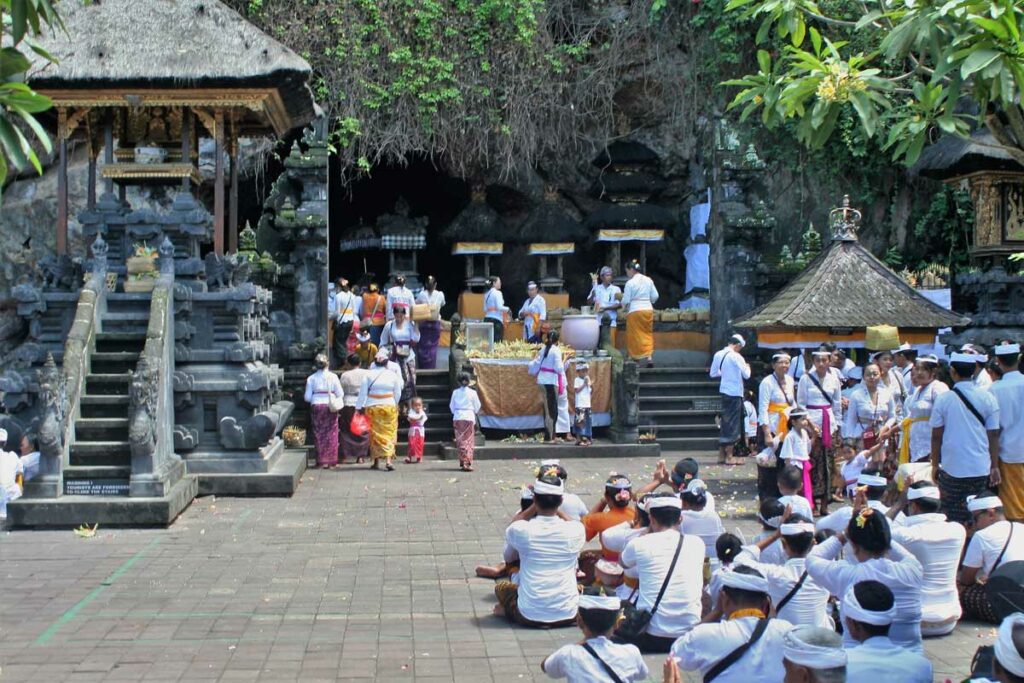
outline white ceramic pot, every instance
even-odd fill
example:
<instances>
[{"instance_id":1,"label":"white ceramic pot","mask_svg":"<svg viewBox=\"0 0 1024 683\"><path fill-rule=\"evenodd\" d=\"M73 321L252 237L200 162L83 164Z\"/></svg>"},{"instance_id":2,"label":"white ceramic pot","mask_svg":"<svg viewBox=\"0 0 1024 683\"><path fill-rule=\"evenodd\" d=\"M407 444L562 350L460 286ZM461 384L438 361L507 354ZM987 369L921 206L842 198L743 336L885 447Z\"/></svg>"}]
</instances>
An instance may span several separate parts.
<instances>
[{"instance_id":1,"label":"white ceramic pot","mask_svg":"<svg viewBox=\"0 0 1024 683\"><path fill-rule=\"evenodd\" d=\"M592 315L568 315L563 318L561 330L561 341L577 350L588 351L596 349L599 341L600 327L597 318Z\"/></svg>"},{"instance_id":2,"label":"white ceramic pot","mask_svg":"<svg viewBox=\"0 0 1024 683\"><path fill-rule=\"evenodd\" d=\"M159 146L147 145L141 145L134 148L134 158L136 163L143 164L156 164L165 162L167 154L167 150Z\"/></svg>"}]
</instances>

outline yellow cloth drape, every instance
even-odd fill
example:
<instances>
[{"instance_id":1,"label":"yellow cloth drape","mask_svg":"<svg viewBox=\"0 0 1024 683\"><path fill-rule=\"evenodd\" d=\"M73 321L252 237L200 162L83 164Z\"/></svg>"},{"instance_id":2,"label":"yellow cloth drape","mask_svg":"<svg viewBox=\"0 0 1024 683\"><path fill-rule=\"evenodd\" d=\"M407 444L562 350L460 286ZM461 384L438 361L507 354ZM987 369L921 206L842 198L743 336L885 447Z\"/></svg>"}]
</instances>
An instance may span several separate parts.
<instances>
[{"instance_id":1,"label":"yellow cloth drape","mask_svg":"<svg viewBox=\"0 0 1024 683\"><path fill-rule=\"evenodd\" d=\"M636 590L639 586L639 579L627 576L624 576L623 583L630 588Z\"/></svg>"},{"instance_id":2,"label":"yellow cloth drape","mask_svg":"<svg viewBox=\"0 0 1024 683\"><path fill-rule=\"evenodd\" d=\"M999 487L999 498L1003 501L1005 516L1010 520L1024 520L1024 463L1010 463L1000 462L1001 483Z\"/></svg>"},{"instance_id":3,"label":"yellow cloth drape","mask_svg":"<svg viewBox=\"0 0 1024 683\"><path fill-rule=\"evenodd\" d=\"M373 460L393 458L396 450L398 419L398 406L393 405L375 405L366 408L365 412L370 422L371 428L370 434L369 455Z\"/></svg>"},{"instance_id":4,"label":"yellow cloth drape","mask_svg":"<svg viewBox=\"0 0 1024 683\"><path fill-rule=\"evenodd\" d=\"M527 313L523 324L529 322L529 328L526 334L532 337L539 335L541 322L539 313Z\"/></svg>"},{"instance_id":5,"label":"yellow cloth drape","mask_svg":"<svg viewBox=\"0 0 1024 683\"><path fill-rule=\"evenodd\" d=\"M627 351L631 359L651 359L654 349L653 322L653 310L639 310L628 314L626 334Z\"/></svg>"},{"instance_id":6,"label":"yellow cloth drape","mask_svg":"<svg viewBox=\"0 0 1024 683\"><path fill-rule=\"evenodd\" d=\"M787 404L775 403L769 403L767 412L779 415L778 427L775 434L783 439L788 431L788 414L789 407Z\"/></svg>"},{"instance_id":7,"label":"yellow cloth drape","mask_svg":"<svg viewBox=\"0 0 1024 683\"><path fill-rule=\"evenodd\" d=\"M899 453L899 464L907 464L910 460L910 430L913 423L918 422L926 421L930 418L924 416L913 418L904 418L901 425L902 438Z\"/></svg>"}]
</instances>

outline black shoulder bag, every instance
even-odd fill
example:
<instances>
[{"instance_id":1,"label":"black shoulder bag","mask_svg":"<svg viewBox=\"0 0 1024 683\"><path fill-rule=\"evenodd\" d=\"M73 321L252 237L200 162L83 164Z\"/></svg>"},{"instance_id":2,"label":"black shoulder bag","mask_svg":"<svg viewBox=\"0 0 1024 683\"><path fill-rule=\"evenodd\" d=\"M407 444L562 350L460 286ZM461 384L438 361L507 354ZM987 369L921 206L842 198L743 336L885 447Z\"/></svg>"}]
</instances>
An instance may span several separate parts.
<instances>
[{"instance_id":1,"label":"black shoulder bag","mask_svg":"<svg viewBox=\"0 0 1024 683\"><path fill-rule=\"evenodd\" d=\"M981 424L984 429L985 426L985 419L975 407L958 388L954 387L951 390L958 396L965 406Z\"/></svg>"},{"instance_id":2,"label":"black shoulder bag","mask_svg":"<svg viewBox=\"0 0 1024 683\"><path fill-rule=\"evenodd\" d=\"M605 671L607 673L614 683L624 683L623 680L608 663L604 661L590 645L589 643L583 642L582 647L597 660Z\"/></svg>"},{"instance_id":3,"label":"black shoulder bag","mask_svg":"<svg viewBox=\"0 0 1024 683\"><path fill-rule=\"evenodd\" d=\"M812 383L813 382L816 387L826 400L831 408L834 403L832 399L824 390L821 384L815 376L813 372L805 373Z\"/></svg>"},{"instance_id":4,"label":"black shoulder bag","mask_svg":"<svg viewBox=\"0 0 1024 683\"><path fill-rule=\"evenodd\" d=\"M763 635L770 619L764 618L759 620L749 640L735 649L714 665L703 677L703 683L710 683L740 659Z\"/></svg>"},{"instance_id":5,"label":"black shoulder bag","mask_svg":"<svg viewBox=\"0 0 1024 683\"><path fill-rule=\"evenodd\" d=\"M775 607L775 611L776 615L787 605L803 585L808 576L806 569L802 574L797 582L793 587L779 602Z\"/></svg>"},{"instance_id":6,"label":"black shoulder bag","mask_svg":"<svg viewBox=\"0 0 1024 683\"><path fill-rule=\"evenodd\" d=\"M628 642L636 641L645 631L657 609L671 580L682 547L683 535L680 534L674 555L663 583L655 601L650 610L638 609L633 603L626 603L622 619L616 629L615 637Z\"/></svg>"}]
</instances>

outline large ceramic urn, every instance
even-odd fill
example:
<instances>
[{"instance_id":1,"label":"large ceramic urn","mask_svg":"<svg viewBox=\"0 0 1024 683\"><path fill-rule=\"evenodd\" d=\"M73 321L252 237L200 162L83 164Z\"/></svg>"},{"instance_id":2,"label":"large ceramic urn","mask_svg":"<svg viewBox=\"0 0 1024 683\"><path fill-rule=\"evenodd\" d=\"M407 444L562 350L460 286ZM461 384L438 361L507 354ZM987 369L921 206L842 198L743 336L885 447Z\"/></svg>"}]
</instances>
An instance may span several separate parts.
<instances>
[{"instance_id":1,"label":"large ceramic urn","mask_svg":"<svg viewBox=\"0 0 1024 683\"><path fill-rule=\"evenodd\" d=\"M599 342L600 326L596 315L568 315L563 318L560 337L561 342L577 350L586 351L591 351L597 348Z\"/></svg>"}]
</instances>

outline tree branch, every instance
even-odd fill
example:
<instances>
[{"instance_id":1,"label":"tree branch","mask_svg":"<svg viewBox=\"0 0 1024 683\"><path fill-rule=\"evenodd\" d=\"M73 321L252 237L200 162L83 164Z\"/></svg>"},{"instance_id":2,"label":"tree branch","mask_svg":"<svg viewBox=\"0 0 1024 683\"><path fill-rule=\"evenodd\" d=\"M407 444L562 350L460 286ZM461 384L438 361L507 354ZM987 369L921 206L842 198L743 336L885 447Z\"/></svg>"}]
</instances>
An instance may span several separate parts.
<instances>
[{"instance_id":1,"label":"tree branch","mask_svg":"<svg viewBox=\"0 0 1024 683\"><path fill-rule=\"evenodd\" d=\"M1015 143L996 113L985 115L985 122L986 126L1004 151L1010 155L1017 162L1024 165L1024 150Z\"/></svg>"}]
</instances>

